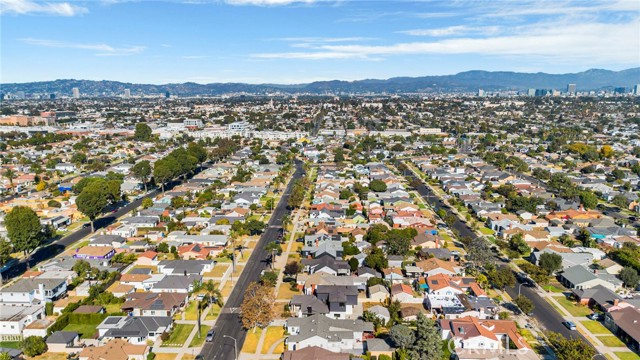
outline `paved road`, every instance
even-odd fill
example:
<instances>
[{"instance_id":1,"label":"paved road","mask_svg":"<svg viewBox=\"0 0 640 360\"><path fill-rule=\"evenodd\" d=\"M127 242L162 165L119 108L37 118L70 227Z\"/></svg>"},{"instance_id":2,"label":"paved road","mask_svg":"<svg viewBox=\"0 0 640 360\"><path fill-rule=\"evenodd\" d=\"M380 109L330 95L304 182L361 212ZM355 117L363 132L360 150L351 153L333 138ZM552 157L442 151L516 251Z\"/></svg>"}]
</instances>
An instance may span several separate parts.
<instances>
[{"instance_id":1,"label":"paved road","mask_svg":"<svg viewBox=\"0 0 640 360\"><path fill-rule=\"evenodd\" d=\"M286 207L294 180L304 176L301 161L296 161L296 170L283 195L272 215L267 228L260 238L245 267L240 277L237 281L218 318L214 327L215 335L213 341L205 344L200 355L207 360L234 360L234 341L228 337L236 339L237 343L237 352L241 349L245 339L247 331L242 328L240 317L238 312L245 290L250 282L258 281L262 271L267 268L266 259L271 255L263 249L269 241L276 239L282 224L282 217L290 212Z\"/></svg>"},{"instance_id":2,"label":"paved road","mask_svg":"<svg viewBox=\"0 0 640 360\"><path fill-rule=\"evenodd\" d=\"M506 291L512 299L518 296L518 287L520 287L520 294L531 300L534 306L532 317L546 330L559 333L566 338L581 338L585 343L591 345L577 330L572 331L562 324L564 320L561 314L560 314L542 297L537 293L536 288L525 286L527 285L519 286L521 282L517 282L514 287L507 287Z\"/></svg>"},{"instance_id":3,"label":"paved road","mask_svg":"<svg viewBox=\"0 0 640 360\"><path fill-rule=\"evenodd\" d=\"M4 280L10 279L20 275L26 271L28 267L34 267L39 263L50 259L65 251L66 247L74 243L91 234L90 225L79 229L73 233L52 242L39 248L33 253L29 259L29 265L26 258L11 266L11 268L2 273ZM115 212L106 215L98 219L94 223L95 231L113 224L119 218L140 206L144 198L156 196L161 191L156 189L138 199L128 203L121 204ZM182 180L176 180L165 186L165 191L169 190L182 183ZM196 171L196 174L207 167L206 166Z\"/></svg>"},{"instance_id":4,"label":"paved road","mask_svg":"<svg viewBox=\"0 0 640 360\"><path fill-rule=\"evenodd\" d=\"M525 286L520 287L521 294L529 298L534 303L533 318L547 330L560 333L567 338L577 337L582 339L585 343L590 344L579 332L570 330L562 324L563 320L562 315L557 312L548 302L537 293L535 289ZM424 197L436 210L443 208L450 213L450 208L446 205L422 182L419 178L421 184L416 189L420 195ZM467 236L473 239L477 238L477 234L456 216L452 227L462 236ZM517 295L519 283L512 288L506 288L507 293L514 299ZM413 179L417 178L413 172L409 170L404 174ZM499 258L495 257L496 263L500 262Z\"/></svg>"}]
</instances>

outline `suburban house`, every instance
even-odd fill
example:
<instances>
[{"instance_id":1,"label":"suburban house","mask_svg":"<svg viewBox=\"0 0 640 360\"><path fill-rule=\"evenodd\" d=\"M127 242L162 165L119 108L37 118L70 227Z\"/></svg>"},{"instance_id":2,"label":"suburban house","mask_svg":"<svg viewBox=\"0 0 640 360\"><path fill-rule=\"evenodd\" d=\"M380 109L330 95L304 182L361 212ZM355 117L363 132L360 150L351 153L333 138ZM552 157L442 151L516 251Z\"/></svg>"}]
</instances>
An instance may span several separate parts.
<instances>
[{"instance_id":1,"label":"suburban house","mask_svg":"<svg viewBox=\"0 0 640 360\"><path fill-rule=\"evenodd\" d=\"M294 295L289 303L290 307L290 312L296 317L304 317L311 316L317 314L325 315L329 313L329 309L328 305L324 302L320 300L315 296L311 295Z\"/></svg>"},{"instance_id":2,"label":"suburban house","mask_svg":"<svg viewBox=\"0 0 640 360\"><path fill-rule=\"evenodd\" d=\"M77 332L65 331L56 331L47 337L46 342L48 348L47 352L58 353L68 353L75 352L82 348L79 342L79 335Z\"/></svg>"},{"instance_id":3,"label":"suburban house","mask_svg":"<svg viewBox=\"0 0 640 360\"><path fill-rule=\"evenodd\" d=\"M170 317L174 315L178 309L182 308L188 302L188 295L181 293L153 293L137 292L126 295L125 301L121 306L122 310L134 316L166 316Z\"/></svg>"},{"instance_id":4,"label":"suburban house","mask_svg":"<svg viewBox=\"0 0 640 360\"><path fill-rule=\"evenodd\" d=\"M158 263L158 272L167 275L194 275L192 274L202 275L213 270L214 264L214 260L163 260Z\"/></svg>"},{"instance_id":5,"label":"suburban house","mask_svg":"<svg viewBox=\"0 0 640 360\"><path fill-rule=\"evenodd\" d=\"M133 345L121 339L114 339L101 346L92 346L83 348L79 355L79 360L145 360L149 352L149 347L145 344L137 345Z\"/></svg>"},{"instance_id":6,"label":"suburban house","mask_svg":"<svg viewBox=\"0 0 640 360\"><path fill-rule=\"evenodd\" d=\"M42 305L24 306L19 306L7 305L4 301L0 306L0 340L10 340L21 339L23 334L23 330L30 324L39 319L44 319L45 315L45 307Z\"/></svg>"},{"instance_id":7,"label":"suburban house","mask_svg":"<svg viewBox=\"0 0 640 360\"><path fill-rule=\"evenodd\" d=\"M133 317L121 316L108 316L97 328L99 335L99 339L106 341L116 339L121 339L137 345L146 344L147 340L155 341L163 332L171 330L173 322L172 317L150 316Z\"/></svg>"},{"instance_id":8,"label":"suburban house","mask_svg":"<svg viewBox=\"0 0 640 360\"><path fill-rule=\"evenodd\" d=\"M3 304L15 304L28 305L43 302L51 302L57 299L66 293L67 289L67 284L66 279L53 279L31 278L24 278L4 288L0 289L0 302Z\"/></svg>"},{"instance_id":9,"label":"suburban house","mask_svg":"<svg viewBox=\"0 0 640 360\"><path fill-rule=\"evenodd\" d=\"M457 319L443 319L439 321L443 340L451 339L454 343L456 349L496 350L509 348L508 341L512 342L519 350L525 348L530 349L530 345L526 341L518 332L515 322L508 320L482 320L472 317L465 317Z\"/></svg>"},{"instance_id":10,"label":"suburban house","mask_svg":"<svg viewBox=\"0 0 640 360\"><path fill-rule=\"evenodd\" d=\"M618 310L609 312L605 315L604 324L608 328L630 347L632 349L637 352L640 351L640 310L632 307L627 307Z\"/></svg>"},{"instance_id":11,"label":"suburban house","mask_svg":"<svg viewBox=\"0 0 640 360\"><path fill-rule=\"evenodd\" d=\"M161 293L165 292L170 293L188 293L192 291L194 287L194 283L198 283L202 282L202 275L189 275L185 276L177 275L173 275L171 276L166 276L159 281L154 284L150 291L154 293Z\"/></svg>"},{"instance_id":12,"label":"suburban house","mask_svg":"<svg viewBox=\"0 0 640 360\"><path fill-rule=\"evenodd\" d=\"M293 351L314 346L322 347L324 349L336 352L357 352L362 353L364 345L364 341L368 338L374 338L373 334L374 328L372 323L365 322L359 319L354 320L334 319L319 314L308 317L300 318L288 318L285 325L287 331L290 335L285 340L286 350Z\"/></svg>"},{"instance_id":13,"label":"suburban house","mask_svg":"<svg viewBox=\"0 0 640 360\"><path fill-rule=\"evenodd\" d=\"M590 269L582 265L578 265L565 269L559 276L560 281L569 289L588 289L600 285L604 286L606 288L614 291L622 287L623 282L614 275L608 273Z\"/></svg>"},{"instance_id":14,"label":"suburban house","mask_svg":"<svg viewBox=\"0 0 640 360\"><path fill-rule=\"evenodd\" d=\"M353 286L325 285L318 285L316 289L316 297L321 301L327 304L329 309L327 316L339 319L343 319L348 317L353 314L353 307L358 304L358 291L357 287Z\"/></svg>"},{"instance_id":15,"label":"suburban house","mask_svg":"<svg viewBox=\"0 0 640 360\"><path fill-rule=\"evenodd\" d=\"M281 360L349 360L351 355L344 353L338 353L327 350L317 346L313 346L293 351L286 350L282 355Z\"/></svg>"},{"instance_id":16,"label":"suburban house","mask_svg":"<svg viewBox=\"0 0 640 360\"><path fill-rule=\"evenodd\" d=\"M110 260L116 253L114 248L110 246L83 246L85 247L78 248L73 256L77 259Z\"/></svg>"}]
</instances>

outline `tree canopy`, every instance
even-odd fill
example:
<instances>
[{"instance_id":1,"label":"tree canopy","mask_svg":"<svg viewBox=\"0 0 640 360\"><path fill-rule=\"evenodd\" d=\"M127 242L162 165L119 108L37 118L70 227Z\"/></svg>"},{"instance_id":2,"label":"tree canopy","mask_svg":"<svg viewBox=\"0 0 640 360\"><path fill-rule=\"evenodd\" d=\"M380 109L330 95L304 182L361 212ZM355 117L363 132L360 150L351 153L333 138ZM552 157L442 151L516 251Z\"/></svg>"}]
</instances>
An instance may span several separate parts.
<instances>
[{"instance_id":1,"label":"tree canopy","mask_svg":"<svg viewBox=\"0 0 640 360\"><path fill-rule=\"evenodd\" d=\"M16 206L5 216L5 224L7 231L7 235L13 244L14 251L23 251L25 254L40 246L44 238L43 228L37 215L31 208L24 206Z\"/></svg>"}]
</instances>

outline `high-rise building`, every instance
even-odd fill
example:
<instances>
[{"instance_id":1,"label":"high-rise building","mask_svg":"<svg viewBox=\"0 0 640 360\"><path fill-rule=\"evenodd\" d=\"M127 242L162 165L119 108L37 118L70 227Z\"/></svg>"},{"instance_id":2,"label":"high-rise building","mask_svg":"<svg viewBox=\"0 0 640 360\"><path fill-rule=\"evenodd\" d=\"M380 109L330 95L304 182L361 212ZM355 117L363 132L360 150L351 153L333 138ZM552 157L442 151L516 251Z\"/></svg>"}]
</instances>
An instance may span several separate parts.
<instances>
[{"instance_id":1,"label":"high-rise building","mask_svg":"<svg viewBox=\"0 0 640 360\"><path fill-rule=\"evenodd\" d=\"M124 96L125 98L129 98L131 97L131 93L130 89L124 89Z\"/></svg>"},{"instance_id":2,"label":"high-rise building","mask_svg":"<svg viewBox=\"0 0 640 360\"><path fill-rule=\"evenodd\" d=\"M640 84L636 84L634 87L634 94L636 95L640 95Z\"/></svg>"},{"instance_id":3,"label":"high-rise building","mask_svg":"<svg viewBox=\"0 0 640 360\"><path fill-rule=\"evenodd\" d=\"M164 95L166 99L170 98L170 92L168 91L166 91Z\"/></svg>"},{"instance_id":4,"label":"high-rise building","mask_svg":"<svg viewBox=\"0 0 640 360\"><path fill-rule=\"evenodd\" d=\"M536 89L531 88L529 89L528 90L528 96L535 96L536 94Z\"/></svg>"},{"instance_id":5,"label":"high-rise building","mask_svg":"<svg viewBox=\"0 0 640 360\"><path fill-rule=\"evenodd\" d=\"M76 99L80 98L80 93L79 88L75 87L72 89L73 97L73 98L77 98Z\"/></svg>"},{"instance_id":6,"label":"high-rise building","mask_svg":"<svg viewBox=\"0 0 640 360\"><path fill-rule=\"evenodd\" d=\"M572 95L576 93L576 84L568 84L567 87L567 93Z\"/></svg>"},{"instance_id":7,"label":"high-rise building","mask_svg":"<svg viewBox=\"0 0 640 360\"><path fill-rule=\"evenodd\" d=\"M56 94L55 93L51 93L50 95L49 93L49 98L50 100L54 100L56 98Z\"/></svg>"},{"instance_id":8,"label":"high-rise building","mask_svg":"<svg viewBox=\"0 0 640 360\"><path fill-rule=\"evenodd\" d=\"M478 96L480 97L484 97L485 95L485 93L483 89L479 89L478 92Z\"/></svg>"},{"instance_id":9,"label":"high-rise building","mask_svg":"<svg viewBox=\"0 0 640 360\"><path fill-rule=\"evenodd\" d=\"M626 92L626 88L624 87L618 87L614 88L614 93L617 94L624 94Z\"/></svg>"}]
</instances>

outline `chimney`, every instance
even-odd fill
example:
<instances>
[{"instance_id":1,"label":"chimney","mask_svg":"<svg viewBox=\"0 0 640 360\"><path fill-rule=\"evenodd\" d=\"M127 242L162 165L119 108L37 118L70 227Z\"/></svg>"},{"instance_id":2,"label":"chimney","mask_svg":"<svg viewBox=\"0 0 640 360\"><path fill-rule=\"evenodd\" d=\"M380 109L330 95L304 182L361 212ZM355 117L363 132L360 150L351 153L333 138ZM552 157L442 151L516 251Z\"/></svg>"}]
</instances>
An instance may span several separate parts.
<instances>
[{"instance_id":1,"label":"chimney","mask_svg":"<svg viewBox=\"0 0 640 360\"><path fill-rule=\"evenodd\" d=\"M455 259L454 255L451 255L449 260L450 262L454 262L455 260Z\"/></svg>"},{"instance_id":2,"label":"chimney","mask_svg":"<svg viewBox=\"0 0 640 360\"><path fill-rule=\"evenodd\" d=\"M438 249L439 247L439 237L436 237L435 242L435 248Z\"/></svg>"},{"instance_id":3,"label":"chimney","mask_svg":"<svg viewBox=\"0 0 640 360\"><path fill-rule=\"evenodd\" d=\"M312 314L312 308L313 307L309 306L307 308L307 314L310 315Z\"/></svg>"},{"instance_id":4,"label":"chimney","mask_svg":"<svg viewBox=\"0 0 640 360\"><path fill-rule=\"evenodd\" d=\"M619 303L619 299L615 298L617 299L614 299L613 305L616 306L618 306ZM634 323L636 322L635 320Z\"/></svg>"}]
</instances>

